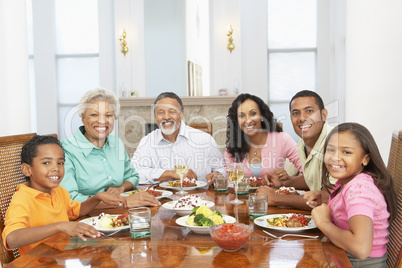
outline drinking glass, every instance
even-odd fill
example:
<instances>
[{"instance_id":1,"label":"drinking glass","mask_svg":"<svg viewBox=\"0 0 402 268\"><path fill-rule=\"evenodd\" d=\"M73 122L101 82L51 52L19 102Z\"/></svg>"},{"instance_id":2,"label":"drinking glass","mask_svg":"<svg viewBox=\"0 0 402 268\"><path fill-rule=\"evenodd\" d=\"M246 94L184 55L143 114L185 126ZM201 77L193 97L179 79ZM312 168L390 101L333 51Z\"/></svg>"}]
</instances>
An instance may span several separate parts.
<instances>
[{"instance_id":1,"label":"drinking glass","mask_svg":"<svg viewBox=\"0 0 402 268\"><path fill-rule=\"evenodd\" d=\"M176 194L180 195L184 195L188 193L189 192L184 191L183 188L183 177L188 171L188 161L186 158L182 157L177 157L175 161L175 171L180 177L180 192L179 190Z\"/></svg>"},{"instance_id":2,"label":"drinking glass","mask_svg":"<svg viewBox=\"0 0 402 268\"><path fill-rule=\"evenodd\" d=\"M228 187L229 183L228 178L219 173L215 173L217 174L214 174L213 183L215 192L220 192L224 193L228 192Z\"/></svg>"},{"instance_id":3,"label":"drinking glass","mask_svg":"<svg viewBox=\"0 0 402 268\"><path fill-rule=\"evenodd\" d=\"M234 186L235 194L235 199L229 202L232 204L241 204L244 202L240 200L239 201L237 192L238 190L238 182L242 180L244 176L242 163L231 163L229 166L229 179L233 182Z\"/></svg>"},{"instance_id":4,"label":"drinking glass","mask_svg":"<svg viewBox=\"0 0 402 268\"><path fill-rule=\"evenodd\" d=\"M145 238L150 237L151 233L151 212L149 208L145 207L138 207L136 208L132 208L128 210L129 218L130 229L130 233L132 238Z\"/></svg>"},{"instance_id":5,"label":"drinking glass","mask_svg":"<svg viewBox=\"0 0 402 268\"><path fill-rule=\"evenodd\" d=\"M261 216L267 215L268 203L268 195L266 194L257 193L253 193L249 195L248 203L250 219L251 218L253 219Z\"/></svg>"}]
</instances>

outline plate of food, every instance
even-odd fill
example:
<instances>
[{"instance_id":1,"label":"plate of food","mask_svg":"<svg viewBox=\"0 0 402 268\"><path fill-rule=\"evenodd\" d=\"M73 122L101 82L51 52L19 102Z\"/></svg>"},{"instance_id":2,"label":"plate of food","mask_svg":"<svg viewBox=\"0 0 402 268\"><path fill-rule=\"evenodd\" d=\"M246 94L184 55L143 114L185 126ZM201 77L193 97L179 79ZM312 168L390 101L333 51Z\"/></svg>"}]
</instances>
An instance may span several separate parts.
<instances>
[{"instance_id":1,"label":"plate of food","mask_svg":"<svg viewBox=\"0 0 402 268\"><path fill-rule=\"evenodd\" d=\"M142 189L135 189L137 190L133 190L122 193L121 196L127 197L136 193L146 191L152 194L157 199L165 198L170 196L173 195L173 192L164 190L156 190L146 189L148 190Z\"/></svg>"},{"instance_id":2,"label":"plate of food","mask_svg":"<svg viewBox=\"0 0 402 268\"><path fill-rule=\"evenodd\" d=\"M289 213L291 214L274 214L262 216L253 220L255 224L261 227L272 229L280 231L293 232L297 232L317 228L311 216L307 215Z\"/></svg>"},{"instance_id":3,"label":"plate of food","mask_svg":"<svg viewBox=\"0 0 402 268\"><path fill-rule=\"evenodd\" d=\"M102 213L98 216L92 217L81 220L80 222L87 224L92 226L99 231L104 232L116 231L118 230L129 229L129 221L127 215L111 215L103 213Z\"/></svg>"},{"instance_id":4,"label":"plate of food","mask_svg":"<svg viewBox=\"0 0 402 268\"><path fill-rule=\"evenodd\" d=\"M193 214L181 217L176 220L176 224L188 228L195 233L200 234L209 234L209 227L215 225L219 225L225 223L232 223L236 222L236 218L226 215L222 215L219 211L215 210L213 211L209 208L205 206L201 206L194 209Z\"/></svg>"},{"instance_id":5,"label":"plate of food","mask_svg":"<svg viewBox=\"0 0 402 268\"><path fill-rule=\"evenodd\" d=\"M262 184L262 180L260 180L255 177L250 177L249 180L249 190L257 190Z\"/></svg>"},{"instance_id":6,"label":"plate of food","mask_svg":"<svg viewBox=\"0 0 402 268\"><path fill-rule=\"evenodd\" d=\"M297 190L293 187L287 187L283 186L278 189L275 190L275 192L279 194L296 195L304 195L305 193L305 191L301 190Z\"/></svg>"},{"instance_id":7,"label":"plate of food","mask_svg":"<svg viewBox=\"0 0 402 268\"><path fill-rule=\"evenodd\" d=\"M188 215L190 215L195 207L206 206L210 208L214 206L216 204L213 202L205 200L197 195L186 195L177 200L164 203L162 206L163 207L167 209L172 210L176 213L181 216Z\"/></svg>"},{"instance_id":8,"label":"plate of food","mask_svg":"<svg viewBox=\"0 0 402 268\"><path fill-rule=\"evenodd\" d=\"M189 191L190 190L194 190L200 187L203 187L207 185L207 182L205 181L200 181L193 179L184 178L183 181L183 190ZM160 183L159 186L165 188L175 190L180 190L180 180L175 180L173 181L167 182L167 181Z\"/></svg>"}]
</instances>

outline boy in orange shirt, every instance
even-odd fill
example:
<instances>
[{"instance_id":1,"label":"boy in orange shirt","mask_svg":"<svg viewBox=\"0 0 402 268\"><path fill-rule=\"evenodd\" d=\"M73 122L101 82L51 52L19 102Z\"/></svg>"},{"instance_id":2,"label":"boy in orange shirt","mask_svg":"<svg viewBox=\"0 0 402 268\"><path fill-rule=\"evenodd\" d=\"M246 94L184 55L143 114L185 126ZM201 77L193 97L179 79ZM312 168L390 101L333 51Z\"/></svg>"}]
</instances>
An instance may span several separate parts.
<instances>
[{"instance_id":1,"label":"boy in orange shirt","mask_svg":"<svg viewBox=\"0 0 402 268\"><path fill-rule=\"evenodd\" d=\"M37 135L30 140L23 146L21 154L21 168L24 175L29 178L29 185L22 184L18 186L6 214L5 221L5 227L2 235L4 243L7 249L18 248L21 255L40 243L45 239L60 232L67 234L71 236L78 237L85 241L87 237L95 238L100 237L100 233L92 226L83 223L71 221L89 213L101 201L114 206L126 206L124 197L105 192L101 192L81 203L70 199L68 191L59 185L64 175L64 151L58 139L50 136L41 136Z\"/></svg>"}]
</instances>

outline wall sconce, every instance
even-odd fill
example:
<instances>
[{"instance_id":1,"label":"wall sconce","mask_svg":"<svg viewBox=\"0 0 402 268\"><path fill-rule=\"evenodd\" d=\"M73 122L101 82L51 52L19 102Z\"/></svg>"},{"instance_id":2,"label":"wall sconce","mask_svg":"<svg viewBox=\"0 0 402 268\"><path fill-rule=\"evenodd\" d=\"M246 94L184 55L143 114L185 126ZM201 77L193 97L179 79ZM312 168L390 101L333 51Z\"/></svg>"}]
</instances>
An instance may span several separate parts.
<instances>
[{"instance_id":1,"label":"wall sconce","mask_svg":"<svg viewBox=\"0 0 402 268\"><path fill-rule=\"evenodd\" d=\"M125 54L128 53L129 50L127 46L126 37L127 34L126 33L124 28L122 35L122 38L119 39L121 43L121 52L125 55L123 56L127 55Z\"/></svg>"},{"instance_id":2,"label":"wall sconce","mask_svg":"<svg viewBox=\"0 0 402 268\"><path fill-rule=\"evenodd\" d=\"M229 37L228 40L229 44L228 42L227 48L230 52L231 54L233 49L234 51L235 46L233 42L232 33L233 33L233 29L231 25L229 25L228 29L229 33L226 35Z\"/></svg>"}]
</instances>

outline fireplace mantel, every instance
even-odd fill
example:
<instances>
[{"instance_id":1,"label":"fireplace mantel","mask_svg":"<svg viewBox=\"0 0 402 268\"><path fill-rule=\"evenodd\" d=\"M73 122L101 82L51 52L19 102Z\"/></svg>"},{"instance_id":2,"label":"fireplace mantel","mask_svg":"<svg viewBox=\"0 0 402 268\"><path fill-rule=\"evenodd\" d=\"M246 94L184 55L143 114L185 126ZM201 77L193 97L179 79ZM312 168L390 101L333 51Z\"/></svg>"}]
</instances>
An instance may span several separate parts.
<instances>
[{"instance_id":1,"label":"fireplace mantel","mask_svg":"<svg viewBox=\"0 0 402 268\"><path fill-rule=\"evenodd\" d=\"M206 96L204 97L180 97L183 103L184 109L184 122L188 124L195 123L212 123L212 135L215 139L218 145L223 151L225 147L226 137L227 116L228 110L236 96ZM119 119L119 137L121 138L130 157L136 149L142 137L146 136L146 127L150 124L156 123L153 113L153 104L156 98L131 97L129 98L120 98L120 103L121 107Z\"/></svg>"}]
</instances>

